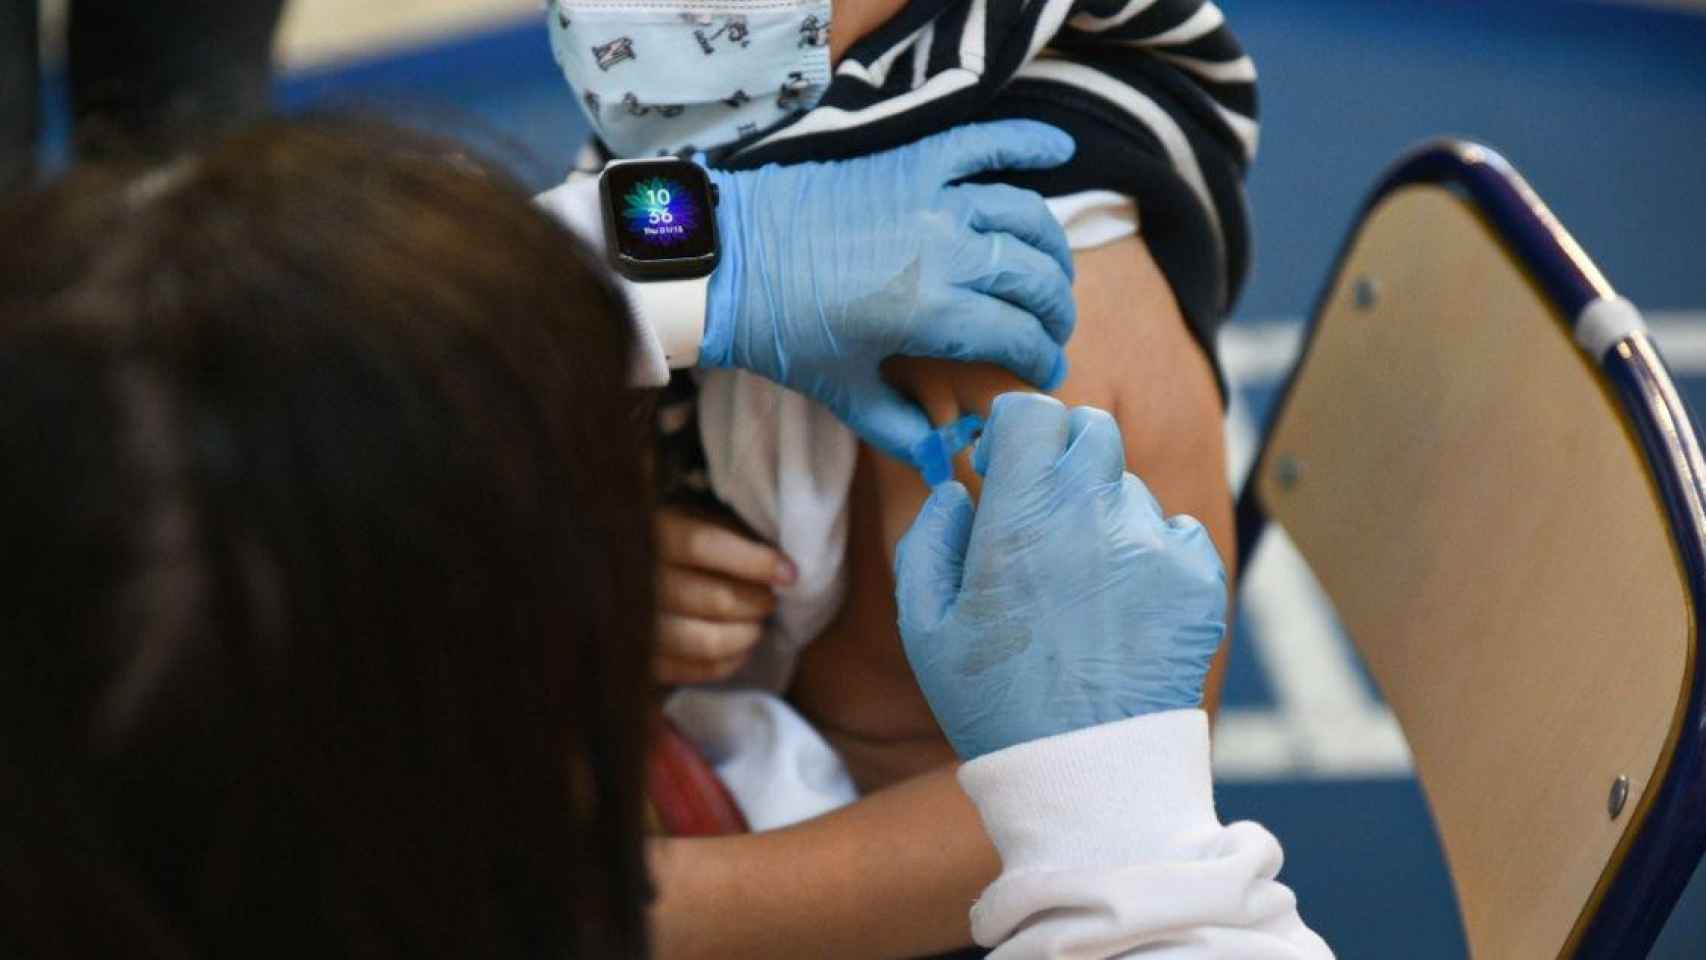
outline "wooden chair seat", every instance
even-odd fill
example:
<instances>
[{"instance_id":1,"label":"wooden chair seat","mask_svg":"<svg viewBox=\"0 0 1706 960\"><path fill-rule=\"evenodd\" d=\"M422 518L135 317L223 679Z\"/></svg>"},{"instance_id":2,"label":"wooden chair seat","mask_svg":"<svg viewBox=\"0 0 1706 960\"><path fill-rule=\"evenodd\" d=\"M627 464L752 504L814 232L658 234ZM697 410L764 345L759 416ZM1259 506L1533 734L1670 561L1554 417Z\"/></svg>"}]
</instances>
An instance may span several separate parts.
<instances>
[{"instance_id":1,"label":"wooden chair seat","mask_svg":"<svg viewBox=\"0 0 1706 960\"><path fill-rule=\"evenodd\" d=\"M1697 439L1679 400L1671 410L1635 381L1656 375L1676 398L1645 334L1635 331L1608 350L1604 368L1572 339L1579 310L1565 267L1585 268L1586 289L1602 301L1610 290L1515 174L1488 151L1452 143L1389 179L1363 216L1321 301L1310 338L1246 489L1245 522L1264 515L1283 525L1326 590L1408 739L1444 847L1473 955L1489 959L1643 952L1680 890L1638 879L1697 862L1706 837L1698 824L1678 837L1676 804L1700 803L1700 683L1695 674L1702 570Z\"/></svg>"}]
</instances>

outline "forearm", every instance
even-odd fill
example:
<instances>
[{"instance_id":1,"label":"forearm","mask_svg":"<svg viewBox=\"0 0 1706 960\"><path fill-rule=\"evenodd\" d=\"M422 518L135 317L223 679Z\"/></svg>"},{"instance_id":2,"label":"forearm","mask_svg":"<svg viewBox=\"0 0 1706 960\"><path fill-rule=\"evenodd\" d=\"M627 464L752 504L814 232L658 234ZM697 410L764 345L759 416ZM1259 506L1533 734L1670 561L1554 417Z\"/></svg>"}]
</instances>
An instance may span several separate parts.
<instances>
[{"instance_id":1,"label":"forearm","mask_svg":"<svg viewBox=\"0 0 1706 960\"><path fill-rule=\"evenodd\" d=\"M741 836L653 841L653 866L660 897L653 910L656 955L663 960L690 958L869 958L914 956L953 949L970 942L968 907L998 873L999 861L952 769L946 768L890 787L834 813L782 830Z\"/></svg>"}]
</instances>

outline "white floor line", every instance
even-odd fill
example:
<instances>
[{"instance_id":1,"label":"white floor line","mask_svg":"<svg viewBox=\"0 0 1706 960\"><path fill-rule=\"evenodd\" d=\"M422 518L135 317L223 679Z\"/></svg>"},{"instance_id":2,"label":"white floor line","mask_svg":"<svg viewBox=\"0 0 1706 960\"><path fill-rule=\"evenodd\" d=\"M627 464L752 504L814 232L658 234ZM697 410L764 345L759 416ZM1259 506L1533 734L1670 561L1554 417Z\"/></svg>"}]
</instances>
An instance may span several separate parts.
<instances>
[{"instance_id":1,"label":"white floor line","mask_svg":"<svg viewBox=\"0 0 1706 960\"><path fill-rule=\"evenodd\" d=\"M544 3L540 0L389 0L383 3L353 3L348 0L292 0L287 7L275 46L279 61L284 68L300 68L406 48L504 23L533 18L539 23L540 51L545 51Z\"/></svg>"},{"instance_id":2,"label":"white floor line","mask_svg":"<svg viewBox=\"0 0 1706 960\"><path fill-rule=\"evenodd\" d=\"M1236 321L1222 328L1218 340L1221 363L1229 381L1234 384L1263 384L1281 379L1287 374L1301 346L1303 327L1301 316Z\"/></svg>"},{"instance_id":3,"label":"white floor line","mask_svg":"<svg viewBox=\"0 0 1706 960\"><path fill-rule=\"evenodd\" d=\"M1276 703L1272 710L1226 710L1217 719L1214 762L1217 777L1227 781L1337 777L1404 776L1410 771L1408 750L1389 711L1369 696L1354 666L1354 654L1331 614L1326 598L1282 529L1273 529L1253 560L1249 579L1243 586L1245 627L1234 641L1251 643L1275 693ZM1227 414L1227 438L1232 485L1237 488L1254 458L1258 437L1244 397L1235 392ZM1228 370L1233 383L1250 383L1252 371L1275 365L1260 358L1259 353L1295 348L1295 332L1288 346L1283 331L1271 329Z\"/></svg>"},{"instance_id":4,"label":"white floor line","mask_svg":"<svg viewBox=\"0 0 1706 960\"><path fill-rule=\"evenodd\" d=\"M292 69L374 55L534 17L539 22L541 51L544 43L543 0L394 0L360 3L349 0L292 0L286 8L274 48L281 68ZM41 26L44 63L63 63L65 25L68 0L41 0Z\"/></svg>"},{"instance_id":5,"label":"white floor line","mask_svg":"<svg viewBox=\"0 0 1706 960\"><path fill-rule=\"evenodd\" d=\"M1239 319L1222 329L1218 342L1222 364L1229 380L1236 384L1263 384L1280 380L1288 374L1301 348L1303 328L1302 316ZM1662 354L1674 373L1685 376L1706 375L1706 310L1658 310L1645 313L1649 329Z\"/></svg>"},{"instance_id":6,"label":"white floor line","mask_svg":"<svg viewBox=\"0 0 1706 960\"><path fill-rule=\"evenodd\" d=\"M1282 530L1270 529L1252 562L1243 588L1245 627L1238 636L1250 644L1275 694L1275 707L1268 711L1226 711L1216 727L1215 775L1230 780L1406 776L1411 770L1409 750L1390 711L1372 697L1355 665L1356 654L1334 617L1324 593Z\"/></svg>"},{"instance_id":7,"label":"white floor line","mask_svg":"<svg viewBox=\"0 0 1706 960\"><path fill-rule=\"evenodd\" d=\"M1685 376L1706 374L1706 310L1696 311L1657 311L1646 314L1649 327L1662 355L1674 373Z\"/></svg>"},{"instance_id":8,"label":"white floor line","mask_svg":"<svg viewBox=\"0 0 1706 960\"><path fill-rule=\"evenodd\" d=\"M1224 364L1229 383L1233 385L1227 410L1225 428L1227 451L1227 465L1230 485L1235 495L1239 492L1257 454L1259 441L1258 429L1245 398L1238 385L1256 383L1256 378L1248 377L1234 371L1230 364ZM1224 359L1226 341L1223 336L1221 342Z\"/></svg>"}]
</instances>

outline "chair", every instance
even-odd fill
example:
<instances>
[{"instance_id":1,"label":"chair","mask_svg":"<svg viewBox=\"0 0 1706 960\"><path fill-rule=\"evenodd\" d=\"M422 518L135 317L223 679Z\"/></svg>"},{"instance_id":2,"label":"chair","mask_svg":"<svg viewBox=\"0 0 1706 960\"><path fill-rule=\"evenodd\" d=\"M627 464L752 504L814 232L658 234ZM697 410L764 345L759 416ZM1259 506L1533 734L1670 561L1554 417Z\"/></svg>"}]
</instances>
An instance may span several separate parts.
<instances>
[{"instance_id":1,"label":"chair","mask_svg":"<svg viewBox=\"0 0 1706 960\"><path fill-rule=\"evenodd\" d=\"M1472 144L1444 140L1418 149L1395 165L1367 203L1317 306L1301 359L1288 382L1238 507L1244 562L1270 519L1284 527L1322 584L1405 732L1451 869L1472 955L1481 958L1645 956L1706 848L1706 728L1700 671L1702 589L1706 586L1706 466L1695 425L1633 307L1617 295L1524 181L1494 152Z\"/></svg>"}]
</instances>

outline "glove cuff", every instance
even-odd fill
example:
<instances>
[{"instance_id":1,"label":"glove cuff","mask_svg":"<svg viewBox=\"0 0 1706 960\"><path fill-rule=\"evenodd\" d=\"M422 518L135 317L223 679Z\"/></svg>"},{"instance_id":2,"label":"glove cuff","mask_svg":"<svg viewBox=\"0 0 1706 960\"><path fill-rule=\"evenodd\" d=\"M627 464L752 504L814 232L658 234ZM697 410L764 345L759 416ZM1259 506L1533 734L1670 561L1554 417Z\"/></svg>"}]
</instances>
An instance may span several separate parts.
<instances>
[{"instance_id":1,"label":"glove cuff","mask_svg":"<svg viewBox=\"0 0 1706 960\"><path fill-rule=\"evenodd\" d=\"M732 366L735 329L740 320L741 302L740 290L745 271L743 239L744 212L738 174L707 168L707 174L719 192L717 218L721 256L717 267L710 275L705 307L704 330L699 353L698 366L705 368L720 368Z\"/></svg>"}]
</instances>

